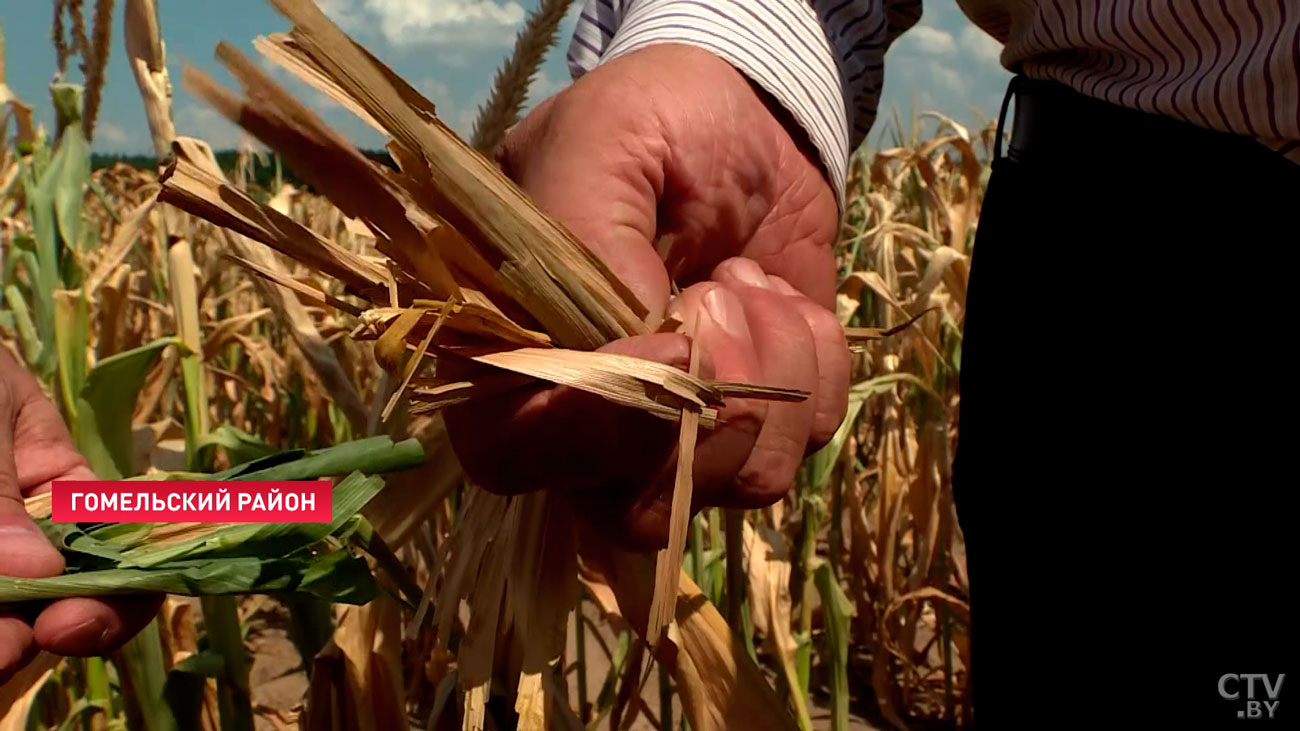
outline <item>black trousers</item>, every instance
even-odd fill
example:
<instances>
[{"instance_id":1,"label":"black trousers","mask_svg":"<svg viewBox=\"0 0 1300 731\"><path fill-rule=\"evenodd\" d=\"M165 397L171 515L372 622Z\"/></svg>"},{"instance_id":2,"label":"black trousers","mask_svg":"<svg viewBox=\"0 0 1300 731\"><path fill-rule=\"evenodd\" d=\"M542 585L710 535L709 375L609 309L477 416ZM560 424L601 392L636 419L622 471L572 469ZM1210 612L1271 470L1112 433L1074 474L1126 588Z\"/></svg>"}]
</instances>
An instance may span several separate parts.
<instances>
[{"instance_id":1,"label":"black trousers","mask_svg":"<svg viewBox=\"0 0 1300 731\"><path fill-rule=\"evenodd\" d=\"M1290 726L1300 713L1300 676L1296 662L1297 586L1297 398L1295 356L1285 355L1297 332L1300 225L1300 167L1254 141L1089 100L1054 84L1024 84L1017 106L1017 141L994 164L974 247L961 365L960 435L953 473L958 520L967 542L972 608L972 680L975 726L980 729L1051 728L1201 728ZM1270 700L1279 673L1289 676Z\"/></svg>"}]
</instances>

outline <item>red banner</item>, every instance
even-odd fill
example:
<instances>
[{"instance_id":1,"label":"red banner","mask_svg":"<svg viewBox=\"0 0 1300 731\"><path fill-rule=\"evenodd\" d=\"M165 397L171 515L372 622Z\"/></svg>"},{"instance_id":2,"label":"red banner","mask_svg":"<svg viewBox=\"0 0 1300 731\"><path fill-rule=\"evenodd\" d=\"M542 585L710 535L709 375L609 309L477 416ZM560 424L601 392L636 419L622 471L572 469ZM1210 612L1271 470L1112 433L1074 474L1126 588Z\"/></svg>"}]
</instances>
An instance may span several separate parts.
<instances>
[{"instance_id":1,"label":"red banner","mask_svg":"<svg viewBox=\"0 0 1300 731\"><path fill-rule=\"evenodd\" d=\"M52 485L52 518L54 522L154 522L307 523L330 522L332 518L332 482L328 480L310 481L55 481Z\"/></svg>"}]
</instances>

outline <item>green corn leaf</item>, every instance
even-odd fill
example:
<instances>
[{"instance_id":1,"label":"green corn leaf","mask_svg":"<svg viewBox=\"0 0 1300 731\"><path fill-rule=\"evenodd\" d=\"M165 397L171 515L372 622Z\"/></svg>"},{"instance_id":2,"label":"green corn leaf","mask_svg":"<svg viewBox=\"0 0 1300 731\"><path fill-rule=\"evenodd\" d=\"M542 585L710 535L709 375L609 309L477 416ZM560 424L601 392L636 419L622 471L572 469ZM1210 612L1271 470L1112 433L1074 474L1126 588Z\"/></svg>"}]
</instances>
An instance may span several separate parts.
<instances>
[{"instance_id":1,"label":"green corn leaf","mask_svg":"<svg viewBox=\"0 0 1300 731\"><path fill-rule=\"evenodd\" d=\"M223 674L225 667L225 657L218 653L209 651L200 651L189 656L176 665L167 673L163 689L161 694L178 727L188 729L202 727L200 716L204 706L204 696L207 677L216 678Z\"/></svg>"},{"instance_id":2,"label":"green corn leaf","mask_svg":"<svg viewBox=\"0 0 1300 731\"><path fill-rule=\"evenodd\" d=\"M12 284L4 289L5 302L13 316L15 330L21 347L24 360L30 366L36 366L40 361L44 347L32 319L27 304L18 288Z\"/></svg>"},{"instance_id":3,"label":"green corn leaf","mask_svg":"<svg viewBox=\"0 0 1300 731\"><path fill-rule=\"evenodd\" d=\"M89 305L83 291L61 290L53 292L55 319L55 340L58 362L57 366L59 389L65 415L73 433L77 434L77 400L86 379L87 369L87 345L89 341ZM114 479L108 475L100 475L109 479Z\"/></svg>"},{"instance_id":4,"label":"green corn leaf","mask_svg":"<svg viewBox=\"0 0 1300 731\"><path fill-rule=\"evenodd\" d=\"M255 593L304 593L337 602L357 604L365 603L374 597L376 590L366 562L343 551L335 551L308 561L291 559L226 558L209 560L178 561L150 569L122 568L82 572L35 579L0 576L0 604L45 600L74 596L99 596L162 593L197 596Z\"/></svg>"},{"instance_id":5,"label":"green corn leaf","mask_svg":"<svg viewBox=\"0 0 1300 731\"><path fill-rule=\"evenodd\" d=\"M209 480L301 480L335 476L357 471L374 474L405 470L423 463L423 450L418 440L411 438L395 444L387 435L340 444L311 452L301 449L290 449L215 473L179 471L161 472L126 479L130 481L173 480L186 481Z\"/></svg>"},{"instance_id":6,"label":"green corn leaf","mask_svg":"<svg viewBox=\"0 0 1300 731\"><path fill-rule=\"evenodd\" d=\"M7 286L17 284L20 264L28 279L34 279L37 275L38 266L35 241L31 236L17 235L12 238L3 269L3 284Z\"/></svg>"},{"instance_id":7,"label":"green corn leaf","mask_svg":"<svg viewBox=\"0 0 1300 731\"><path fill-rule=\"evenodd\" d=\"M186 468L190 470L203 470L197 441L208 432L208 400L206 392L206 377L202 365L202 344L195 265L189 241L178 239L169 244L167 251L168 273L177 337L188 347L188 353L179 360L184 394Z\"/></svg>"},{"instance_id":8,"label":"green corn leaf","mask_svg":"<svg viewBox=\"0 0 1300 731\"><path fill-rule=\"evenodd\" d=\"M101 477L114 480L135 473L131 420L137 398L148 374L165 348L170 345L183 346L177 338L161 338L145 345L102 359L88 374L79 395L77 427L74 433L78 447L91 461L91 467ZM101 464L105 458L110 464Z\"/></svg>"},{"instance_id":9,"label":"green corn leaf","mask_svg":"<svg viewBox=\"0 0 1300 731\"><path fill-rule=\"evenodd\" d=\"M100 543L112 545L120 551L143 543L148 537L156 524L152 523L108 523L87 530L86 534Z\"/></svg>"},{"instance_id":10,"label":"green corn leaf","mask_svg":"<svg viewBox=\"0 0 1300 731\"><path fill-rule=\"evenodd\" d=\"M121 669L123 677L119 687L125 700L130 728L146 731L177 731L182 728L196 728L198 723L188 725L179 723L173 709L167 701L166 695L168 675L159 626L159 621L156 617L138 634L124 645L113 657L113 664Z\"/></svg>"},{"instance_id":11,"label":"green corn leaf","mask_svg":"<svg viewBox=\"0 0 1300 731\"><path fill-rule=\"evenodd\" d=\"M386 435L344 443L308 454L300 450L292 450L212 475L212 479L239 480L301 480L344 474L355 471L371 474L403 470L419 465L423 460L423 449L418 440L412 438L395 443Z\"/></svg>"},{"instance_id":12,"label":"green corn leaf","mask_svg":"<svg viewBox=\"0 0 1300 731\"><path fill-rule=\"evenodd\" d=\"M101 185L88 177L87 184L88 189L93 193L104 209L116 224L120 224L122 221L121 217L115 207L109 201L106 192ZM87 239L87 250L98 247L99 241L99 237L91 239Z\"/></svg>"},{"instance_id":13,"label":"green corn leaf","mask_svg":"<svg viewBox=\"0 0 1300 731\"><path fill-rule=\"evenodd\" d=\"M235 466L225 470L207 475L206 479L219 480L229 480L246 479L244 475L265 472L275 467L288 464L304 458L309 454L307 450L299 448L285 450ZM314 453L319 454L330 449L337 449L343 445L334 446Z\"/></svg>"},{"instance_id":14,"label":"green corn leaf","mask_svg":"<svg viewBox=\"0 0 1300 731\"><path fill-rule=\"evenodd\" d=\"M809 486L816 492L824 491L832 475L835 466L838 461L845 442L855 423L865 402L865 398L851 398L848 405L848 410L844 419L830 441L806 460L810 470Z\"/></svg>"},{"instance_id":15,"label":"green corn leaf","mask_svg":"<svg viewBox=\"0 0 1300 731\"><path fill-rule=\"evenodd\" d=\"M185 673L207 677L218 677L224 670L224 658L219 654L207 651L203 651L192 654L174 666L173 672Z\"/></svg>"},{"instance_id":16,"label":"green corn leaf","mask_svg":"<svg viewBox=\"0 0 1300 731\"><path fill-rule=\"evenodd\" d=\"M153 524L83 524L55 523L49 518L38 518L36 522L64 555L68 565L64 575L40 579L0 577L0 604L65 597L164 592L196 596L250 593L284 593L310 596L329 602L366 603L379 591L366 561L351 554L346 544L353 543L391 564L397 562L359 513L384 485L380 477L368 477L354 469L334 487L331 523L234 524L181 543L161 546L145 542ZM250 462L263 469L226 471L230 479L311 479L335 474L365 464L380 470L404 469L421 463L424 454L417 439L394 444L387 436L344 444L304 456L300 449ZM418 596L418 589L397 581L409 596ZM218 475L194 474L191 479L215 479Z\"/></svg>"},{"instance_id":17,"label":"green corn leaf","mask_svg":"<svg viewBox=\"0 0 1300 731\"><path fill-rule=\"evenodd\" d=\"M90 535L77 523L57 523L48 518L36 518L35 521L53 545L60 549L67 563L67 571L76 571L85 567L102 568L108 563L114 563L121 559L121 550L109 542L101 541L98 537Z\"/></svg>"},{"instance_id":18,"label":"green corn leaf","mask_svg":"<svg viewBox=\"0 0 1300 731\"><path fill-rule=\"evenodd\" d=\"M56 231L54 202L52 188L48 185L36 183L33 170L23 178L29 216L32 224L36 265L29 273L32 279L29 285L34 298L32 302L37 335L42 343L53 343L55 338L54 291L59 288L59 248ZM42 377L47 379L53 375L57 361L53 348L43 350L39 361L30 363Z\"/></svg>"},{"instance_id":19,"label":"green corn leaf","mask_svg":"<svg viewBox=\"0 0 1300 731\"><path fill-rule=\"evenodd\" d=\"M831 670L831 731L849 731L849 720L848 652L850 637L849 618L855 615L854 608L836 579L829 563L822 561L815 570L815 580L825 614L825 624Z\"/></svg>"},{"instance_id":20,"label":"green corn leaf","mask_svg":"<svg viewBox=\"0 0 1300 731\"><path fill-rule=\"evenodd\" d=\"M925 394L942 403L943 399L930 385L912 373L904 372L898 372L879 376L854 384L850 389L849 399L851 404L856 400L864 400L891 390L896 383L907 383L918 388Z\"/></svg>"},{"instance_id":21,"label":"green corn leaf","mask_svg":"<svg viewBox=\"0 0 1300 731\"><path fill-rule=\"evenodd\" d=\"M58 731L72 731L79 728L91 728L91 719L97 713L108 710L103 706L92 702L85 698L79 698L68 710L63 721L58 727Z\"/></svg>"},{"instance_id":22,"label":"green corn leaf","mask_svg":"<svg viewBox=\"0 0 1300 731\"><path fill-rule=\"evenodd\" d=\"M69 125L81 122L83 105L84 87L77 84L62 82L50 83L49 87L56 114L57 129L60 136L65 133Z\"/></svg>"},{"instance_id":23,"label":"green corn leaf","mask_svg":"<svg viewBox=\"0 0 1300 731\"><path fill-rule=\"evenodd\" d=\"M148 545L125 551L121 568L148 567L185 558L283 555L316 542L331 534L357 513L383 486L383 479L376 477L367 477L358 472L354 472L335 486L333 493L333 520L329 523L255 523L236 525L209 534L168 546Z\"/></svg>"},{"instance_id":24,"label":"green corn leaf","mask_svg":"<svg viewBox=\"0 0 1300 731\"><path fill-rule=\"evenodd\" d=\"M229 424L221 424L209 433L199 438L198 443L199 448L218 446L224 450L232 463L237 464L247 463L274 454L276 449L256 436Z\"/></svg>"}]
</instances>

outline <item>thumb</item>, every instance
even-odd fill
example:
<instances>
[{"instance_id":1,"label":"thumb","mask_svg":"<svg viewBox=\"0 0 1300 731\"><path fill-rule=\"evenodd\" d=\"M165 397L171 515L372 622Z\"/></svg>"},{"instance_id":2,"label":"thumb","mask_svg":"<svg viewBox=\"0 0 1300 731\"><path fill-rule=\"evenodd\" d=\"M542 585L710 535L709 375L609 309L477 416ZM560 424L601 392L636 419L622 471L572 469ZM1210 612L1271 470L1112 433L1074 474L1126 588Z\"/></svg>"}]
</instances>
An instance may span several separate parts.
<instances>
[{"instance_id":1,"label":"thumb","mask_svg":"<svg viewBox=\"0 0 1300 731\"><path fill-rule=\"evenodd\" d=\"M664 156L667 150L661 134L645 116L627 112L628 104L610 104L588 86L577 84L538 106L505 137L498 157L506 173L529 194L536 204L568 229L613 271L649 310L655 320L665 312L670 289L668 273L653 245L656 236L658 203L664 188Z\"/></svg>"},{"instance_id":2,"label":"thumb","mask_svg":"<svg viewBox=\"0 0 1300 731\"><path fill-rule=\"evenodd\" d=\"M0 385L0 555L4 556L2 574L9 576L33 578L61 574L64 568L64 561L61 555L27 515L16 469L14 451L14 429L22 404L13 387L14 383L9 373L5 373L5 380ZM16 378L29 377L24 373L17 373Z\"/></svg>"}]
</instances>

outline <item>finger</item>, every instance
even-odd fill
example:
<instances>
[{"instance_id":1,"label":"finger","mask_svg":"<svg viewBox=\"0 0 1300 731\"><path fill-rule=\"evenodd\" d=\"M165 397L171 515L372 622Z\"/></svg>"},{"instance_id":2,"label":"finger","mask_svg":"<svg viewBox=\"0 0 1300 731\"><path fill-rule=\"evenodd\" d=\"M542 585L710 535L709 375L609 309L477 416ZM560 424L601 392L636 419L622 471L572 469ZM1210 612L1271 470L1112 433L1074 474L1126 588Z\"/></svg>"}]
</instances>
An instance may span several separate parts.
<instances>
[{"instance_id":1,"label":"finger","mask_svg":"<svg viewBox=\"0 0 1300 731\"><path fill-rule=\"evenodd\" d=\"M710 432L702 432L697 446L693 476L696 496L701 504L715 505L731 488L735 477L749 459L766 421L770 417L772 404L766 400L730 398L719 411L717 426ZM742 299L732 289L714 283L703 293L693 315L698 319L697 340L712 361L716 380L746 383L764 383L766 378L760 356L755 344L757 336Z\"/></svg>"},{"instance_id":2,"label":"finger","mask_svg":"<svg viewBox=\"0 0 1300 731\"><path fill-rule=\"evenodd\" d=\"M16 387L22 379L31 377L24 371L20 373L5 373L5 380L0 381L0 554L5 558L0 565L0 573L10 576L34 578L61 574L64 567L63 558L26 513L17 469L15 465L15 450L8 447L15 443L15 425L23 396Z\"/></svg>"},{"instance_id":3,"label":"finger","mask_svg":"<svg viewBox=\"0 0 1300 731\"><path fill-rule=\"evenodd\" d=\"M816 409L818 381L818 364L812 334L803 318L790 307L789 298L770 289L744 286L740 295L760 372L755 384L808 391L812 397L802 402L769 402L765 418L748 458L734 480L733 489L719 504L727 507L754 508L766 506L780 499L788 490L807 450Z\"/></svg>"},{"instance_id":4,"label":"finger","mask_svg":"<svg viewBox=\"0 0 1300 731\"><path fill-rule=\"evenodd\" d=\"M810 438L809 453L821 448L833 437L843 421L847 412L852 360L843 328L833 312L817 304L780 277L769 275L769 280L774 290L789 297L809 328L814 341L818 371L815 414Z\"/></svg>"},{"instance_id":5,"label":"finger","mask_svg":"<svg viewBox=\"0 0 1300 731\"><path fill-rule=\"evenodd\" d=\"M711 275L715 280L733 287L755 287L772 291L788 298L790 304L803 319L812 335L817 372L817 388L815 394L813 423L805 455L810 454L826 444L838 428L847 410L847 396L851 367L851 361L843 329L832 312L814 302L782 278L768 274L755 261L741 257L734 257L721 262Z\"/></svg>"},{"instance_id":6,"label":"finger","mask_svg":"<svg viewBox=\"0 0 1300 731\"><path fill-rule=\"evenodd\" d=\"M644 487L671 452L675 430L672 423L637 409L616 404L596 395L576 388L553 386L524 389L491 396L447 408L445 416L452 444L467 472L486 489L502 495L537 489L585 490ZM622 353L665 363L684 370L689 362L689 341L681 334L663 333L618 340L602 348L600 352Z\"/></svg>"},{"instance_id":7,"label":"finger","mask_svg":"<svg viewBox=\"0 0 1300 731\"><path fill-rule=\"evenodd\" d=\"M33 376L6 352L0 352L0 414L6 415L6 441L0 443L12 447L10 457L14 467L13 478L23 496L48 491L50 481L56 479L95 479L83 456L76 450L65 423L52 403L47 399Z\"/></svg>"},{"instance_id":8,"label":"finger","mask_svg":"<svg viewBox=\"0 0 1300 731\"><path fill-rule=\"evenodd\" d=\"M34 640L32 628L20 618L13 616L0 615L0 686L4 685L13 675L18 670L30 662L37 652L37 646Z\"/></svg>"},{"instance_id":9,"label":"finger","mask_svg":"<svg viewBox=\"0 0 1300 731\"><path fill-rule=\"evenodd\" d=\"M576 85L524 119L505 138L500 155L504 168L540 207L565 226L613 271L656 317L663 314L670 290L667 270L652 245L657 229L658 200L664 188L663 157L668 154L650 117L627 112L626 104L601 97L609 93L589 85Z\"/></svg>"},{"instance_id":10,"label":"finger","mask_svg":"<svg viewBox=\"0 0 1300 731\"><path fill-rule=\"evenodd\" d=\"M53 404L35 387L34 380L24 392L13 430L13 450L16 457L16 480L24 496L48 492L52 481L58 479L74 480L78 479L91 480L96 479L84 457L76 448L65 423Z\"/></svg>"},{"instance_id":11,"label":"finger","mask_svg":"<svg viewBox=\"0 0 1300 731\"><path fill-rule=\"evenodd\" d=\"M673 313L683 321L682 331L695 333L695 345L708 357L713 379L746 382L761 380L759 364L744 307L736 295L716 283L706 282L687 288L672 304ZM692 512L702 506L728 503L734 488L734 478L748 460L770 407L766 401L746 399L729 399L719 412L717 425L712 431L700 430L694 458ZM674 459L667 462L650 487L632 500L612 501L604 507L607 523L617 534L617 544L632 550L645 551L658 549L667 544L672 497L676 479L676 467Z\"/></svg>"},{"instance_id":12,"label":"finger","mask_svg":"<svg viewBox=\"0 0 1300 731\"><path fill-rule=\"evenodd\" d=\"M88 656L108 654L133 637L156 616L163 600L162 594L103 598L77 597L58 600L50 604L37 618L33 628L34 639L39 647L53 653L68 656Z\"/></svg>"}]
</instances>

